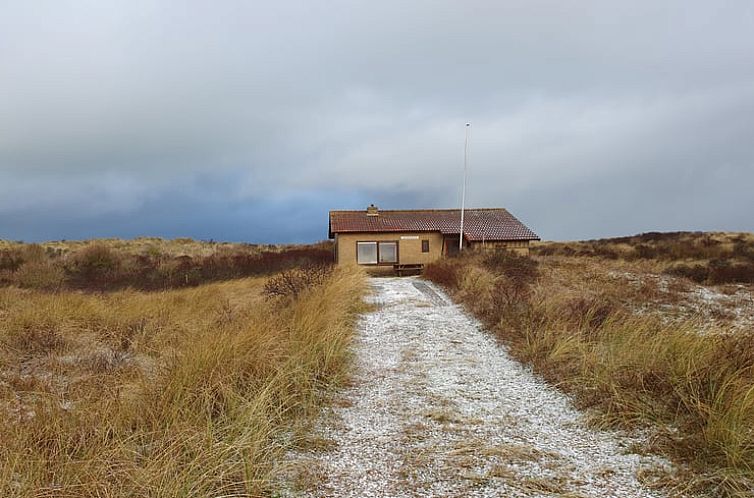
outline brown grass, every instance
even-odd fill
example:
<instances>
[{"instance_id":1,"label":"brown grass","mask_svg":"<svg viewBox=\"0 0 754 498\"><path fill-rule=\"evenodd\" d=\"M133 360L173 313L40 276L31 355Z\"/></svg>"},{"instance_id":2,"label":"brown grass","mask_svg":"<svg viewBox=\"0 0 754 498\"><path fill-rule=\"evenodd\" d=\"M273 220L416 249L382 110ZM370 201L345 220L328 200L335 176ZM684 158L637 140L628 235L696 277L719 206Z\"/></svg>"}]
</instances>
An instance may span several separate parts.
<instances>
[{"instance_id":1,"label":"brown grass","mask_svg":"<svg viewBox=\"0 0 754 498\"><path fill-rule=\"evenodd\" d=\"M243 279L160 293L143 293L130 290L98 295L69 292L49 293L12 288L0 289L0 412L4 421L0 428L0 496L36 497L185 496L260 496L270 494L272 464L286 446L284 435L294 423L315 412L322 390L339 381L348 362L348 344L364 286L363 275L352 270L336 270L315 292L301 291L296 299L266 301L261 297L262 279Z\"/></svg>"},{"instance_id":2,"label":"brown grass","mask_svg":"<svg viewBox=\"0 0 754 498\"><path fill-rule=\"evenodd\" d=\"M87 243L67 243L63 245L8 243L0 244L0 286L15 285L24 288L52 291L63 289L78 289L92 291L109 291L130 288L142 290L160 290L195 286L205 283L253 276L266 275L307 265L325 265L333 263L333 251L330 243L295 246L257 246L238 244L199 243L188 239L181 243L149 239L149 244L138 239L133 241L98 240Z\"/></svg>"},{"instance_id":3,"label":"brown grass","mask_svg":"<svg viewBox=\"0 0 754 498\"><path fill-rule=\"evenodd\" d=\"M627 237L571 242L546 242L537 244L533 249L534 254L541 256L574 256L616 260L653 262L657 267L669 274L683 276L700 283L754 283L754 234L729 232L672 232L668 233L650 232Z\"/></svg>"},{"instance_id":4,"label":"brown grass","mask_svg":"<svg viewBox=\"0 0 754 498\"><path fill-rule=\"evenodd\" d=\"M682 298L683 284L670 285L651 271L663 267L657 260L631 260L559 255L539 256L527 261L502 253L491 256L469 254L454 261L458 277L449 290L505 342L515 357L533 366L540 375L573 395L579 407L594 409L596 424L627 427L646 426L655 428L652 449L688 465L695 472L690 482L682 483L685 489L705 490L720 496L751 496L754 486L754 331L728 329L722 322L704 322L700 315L667 316L667 311Z\"/></svg>"}]
</instances>

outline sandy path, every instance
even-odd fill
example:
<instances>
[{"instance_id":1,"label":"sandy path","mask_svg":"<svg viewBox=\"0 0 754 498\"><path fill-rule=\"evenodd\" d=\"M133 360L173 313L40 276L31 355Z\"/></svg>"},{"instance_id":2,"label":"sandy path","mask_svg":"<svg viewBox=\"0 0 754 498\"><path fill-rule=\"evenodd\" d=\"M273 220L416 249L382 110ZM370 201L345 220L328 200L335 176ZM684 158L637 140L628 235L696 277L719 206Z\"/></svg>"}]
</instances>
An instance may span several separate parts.
<instances>
[{"instance_id":1,"label":"sandy path","mask_svg":"<svg viewBox=\"0 0 754 498\"><path fill-rule=\"evenodd\" d=\"M658 458L629 454L628 449L634 441L626 436L587 428L579 412L574 410L565 396L541 381L509 356L471 317L450 302L447 296L431 284L415 278L384 278L372 280L377 311L364 315L356 340L356 371L353 385L340 393L320 420L318 443L310 445L309 450L290 455L292 488L283 492L282 496L341 496L345 497L422 496L543 496L646 497L663 495L642 486L636 477L666 464Z\"/></svg>"}]
</instances>

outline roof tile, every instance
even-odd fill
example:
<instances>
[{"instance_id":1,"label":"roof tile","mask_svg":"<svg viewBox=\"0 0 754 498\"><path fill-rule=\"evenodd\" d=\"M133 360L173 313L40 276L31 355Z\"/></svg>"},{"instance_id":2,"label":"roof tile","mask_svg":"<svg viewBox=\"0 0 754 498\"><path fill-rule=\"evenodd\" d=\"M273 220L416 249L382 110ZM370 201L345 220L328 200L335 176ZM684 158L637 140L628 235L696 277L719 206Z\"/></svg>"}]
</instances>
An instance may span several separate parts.
<instances>
[{"instance_id":1,"label":"roof tile","mask_svg":"<svg viewBox=\"0 0 754 498\"><path fill-rule=\"evenodd\" d=\"M380 210L378 216L367 216L366 210L354 211L331 211L329 235L333 237L335 233L358 232L438 231L446 235L458 234L460 230L460 209L438 209L436 210ZM505 209L499 208L486 208L482 209L464 209L464 236L468 241L521 240L539 240L538 236Z\"/></svg>"}]
</instances>

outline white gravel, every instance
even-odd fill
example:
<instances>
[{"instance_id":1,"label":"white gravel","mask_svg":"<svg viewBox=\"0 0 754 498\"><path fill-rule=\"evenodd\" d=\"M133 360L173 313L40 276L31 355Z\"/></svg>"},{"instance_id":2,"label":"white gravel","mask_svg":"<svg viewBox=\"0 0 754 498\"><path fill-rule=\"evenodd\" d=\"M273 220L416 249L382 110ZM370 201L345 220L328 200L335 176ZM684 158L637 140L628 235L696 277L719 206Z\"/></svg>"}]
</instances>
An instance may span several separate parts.
<instances>
[{"instance_id":1,"label":"white gravel","mask_svg":"<svg viewBox=\"0 0 754 498\"><path fill-rule=\"evenodd\" d=\"M322 442L317 448L288 455L287 487L281 496L377 497L472 496L487 497L548 496L635 497L665 496L660 492L643 487L636 476L670 468L663 459L629 453L635 440L624 434L591 429L563 394L546 384L508 355L480 325L432 284L416 278L374 278L372 282L377 310L362 317L354 348L356 353L354 382L333 399L332 407L324 411L317 429Z\"/></svg>"}]
</instances>

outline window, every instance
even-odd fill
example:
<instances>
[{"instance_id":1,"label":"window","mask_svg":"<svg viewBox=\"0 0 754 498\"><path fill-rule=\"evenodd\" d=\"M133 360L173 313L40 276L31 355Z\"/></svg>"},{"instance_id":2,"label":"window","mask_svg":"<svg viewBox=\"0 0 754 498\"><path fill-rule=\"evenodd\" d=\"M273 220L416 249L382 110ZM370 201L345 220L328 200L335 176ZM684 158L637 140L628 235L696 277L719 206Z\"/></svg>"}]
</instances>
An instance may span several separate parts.
<instances>
[{"instance_id":1,"label":"window","mask_svg":"<svg viewBox=\"0 0 754 498\"><path fill-rule=\"evenodd\" d=\"M377 255L377 242L357 242L357 264L377 264L378 260Z\"/></svg>"},{"instance_id":2,"label":"window","mask_svg":"<svg viewBox=\"0 0 754 498\"><path fill-rule=\"evenodd\" d=\"M393 264L398 262L398 243L394 241L379 242L373 241L367 241L365 242L357 242L357 263L364 265L389 264Z\"/></svg>"},{"instance_id":3,"label":"window","mask_svg":"<svg viewBox=\"0 0 754 498\"><path fill-rule=\"evenodd\" d=\"M379 251L378 251L380 263L397 263L398 260L397 255L397 242L379 242Z\"/></svg>"},{"instance_id":4,"label":"window","mask_svg":"<svg viewBox=\"0 0 754 498\"><path fill-rule=\"evenodd\" d=\"M424 253L428 253L429 251L429 240L422 240L422 252Z\"/></svg>"}]
</instances>

